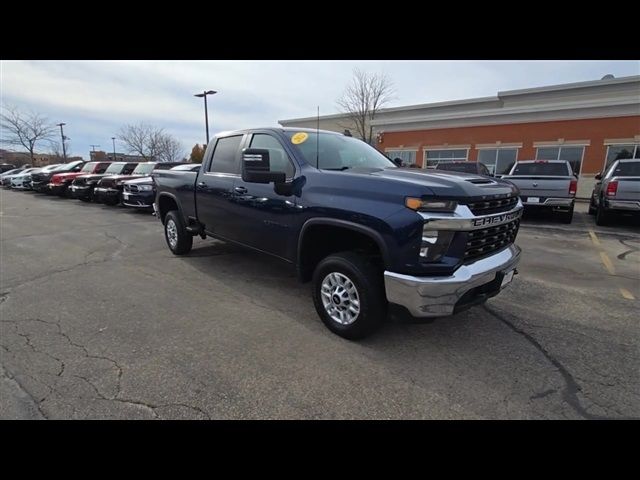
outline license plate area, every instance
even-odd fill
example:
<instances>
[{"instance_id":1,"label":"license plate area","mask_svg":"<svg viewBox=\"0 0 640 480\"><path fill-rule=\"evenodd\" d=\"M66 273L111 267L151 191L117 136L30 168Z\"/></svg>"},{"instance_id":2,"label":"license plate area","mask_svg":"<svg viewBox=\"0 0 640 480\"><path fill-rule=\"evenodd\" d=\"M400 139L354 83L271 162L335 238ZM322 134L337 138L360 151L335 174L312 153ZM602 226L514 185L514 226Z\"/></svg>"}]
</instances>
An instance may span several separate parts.
<instances>
[{"instance_id":1,"label":"license plate area","mask_svg":"<svg viewBox=\"0 0 640 480\"><path fill-rule=\"evenodd\" d=\"M514 269L504 273L503 274L503 275L500 288L504 288L512 282L515 271L515 269Z\"/></svg>"},{"instance_id":2,"label":"license plate area","mask_svg":"<svg viewBox=\"0 0 640 480\"><path fill-rule=\"evenodd\" d=\"M540 203L540 198L538 197L528 197L527 199L527 203Z\"/></svg>"}]
</instances>

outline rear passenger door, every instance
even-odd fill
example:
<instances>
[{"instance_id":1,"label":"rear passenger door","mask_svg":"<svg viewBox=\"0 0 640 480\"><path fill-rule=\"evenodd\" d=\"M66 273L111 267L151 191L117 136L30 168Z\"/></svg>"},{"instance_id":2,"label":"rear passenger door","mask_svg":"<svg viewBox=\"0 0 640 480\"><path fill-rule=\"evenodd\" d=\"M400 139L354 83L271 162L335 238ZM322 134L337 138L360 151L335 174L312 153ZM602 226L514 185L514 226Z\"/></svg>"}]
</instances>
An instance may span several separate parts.
<instances>
[{"instance_id":1,"label":"rear passenger door","mask_svg":"<svg viewBox=\"0 0 640 480\"><path fill-rule=\"evenodd\" d=\"M231 209L232 194L235 181L239 178L240 166L240 148L244 138L244 134L217 138L211 159L207 159L207 162L201 174L199 174L196 183L196 205L198 220L203 223L206 231L215 235L235 240L233 235L234 229L232 225L235 221Z\"/></svg>"}]
</instances>

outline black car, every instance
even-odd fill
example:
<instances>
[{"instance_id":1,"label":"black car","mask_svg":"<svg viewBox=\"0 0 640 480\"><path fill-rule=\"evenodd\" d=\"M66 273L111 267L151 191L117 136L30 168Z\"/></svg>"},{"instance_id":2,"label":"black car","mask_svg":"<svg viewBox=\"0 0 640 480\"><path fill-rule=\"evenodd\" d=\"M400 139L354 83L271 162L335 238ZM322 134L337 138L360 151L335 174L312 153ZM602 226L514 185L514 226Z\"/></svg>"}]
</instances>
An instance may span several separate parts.
<instances>
[{"instance_id":1,"label":"black car","mask_svg":"<svg viewBox=\"0 0 640 480\"><path fill-rule=\"evenodd\" d=\"M149 210L153 208L153 203L155 199L156 192L155 183L152 176L146 176L129 180L123 182L122 203L126 207ZM165 170L192 171L194 172L199 170L200 164L187 163L174 166L176 164L168 164L160 163L156 165L154 170Z\"/></svg>"},{"instance_id":2,"label":"black car","mask_svg":"<svg viewBox=\"0 0 640 480\"><path fill-rule=\"evenodd\" d=\"M39 172L31 174L31 184L34 191L42 193L50 193L48 185L52 176L57 173L76 172L80 171L86 162L81 160L55 166L51 165L43 168Z\"/></svg>"},{"instance_id":3,"label":"black car","mask_svg":"<svg viewBox=\"0 0 640 480\"><path fill-rule=\"evenodd\" d=\"M4 163L0 164L0 174L4 173L8 171L16 169L16 166L12 164L11 164Z\"/></svg>"},{"instance_id":4,"label":"black car","mask_svg":"<svg viewBox=\"0 0 640 480\"><path fill-rule=\"evenodd\" d=\"M485 165L479 162L471 161L454 161L450 162L442 162L438 163L435 169L456 172L477 174L487 176L493 176Z\"/></svg>"}]
</instances>

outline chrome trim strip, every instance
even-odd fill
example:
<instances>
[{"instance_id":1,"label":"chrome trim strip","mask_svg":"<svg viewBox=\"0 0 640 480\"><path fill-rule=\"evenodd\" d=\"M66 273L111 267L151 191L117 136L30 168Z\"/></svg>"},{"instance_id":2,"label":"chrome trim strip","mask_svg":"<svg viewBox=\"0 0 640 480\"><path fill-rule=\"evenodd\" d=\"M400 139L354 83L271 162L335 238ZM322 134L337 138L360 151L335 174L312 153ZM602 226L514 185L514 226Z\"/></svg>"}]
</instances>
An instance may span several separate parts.
<instances>
[{"instance_id":1,"label":"chrome trim strip","mask_svg":"<svg viewBox=\"0 0 640 480\"><path fill-rule=\"evenodd\" d=\"M424 220L424 230L444 230L467 231L491 227L507 223L517 219L521 217L523 212L523 204L519 197L516 207L506 212L476 216L471 211L467 205L458 205L454 211L450 213L430 212L417 212Z\"/></svg>"},{"instance_id":2,"label":"chrome trim strip","mask_svg":"<svg viewBox=\"0 0 640 480\"><path fill-rule=\"evenodd\" d=\"M615 209L636 211L640 211L640 201L633 201L615 200L607 199L605 203L606 208Z\"/></svg>"}]
</instances>

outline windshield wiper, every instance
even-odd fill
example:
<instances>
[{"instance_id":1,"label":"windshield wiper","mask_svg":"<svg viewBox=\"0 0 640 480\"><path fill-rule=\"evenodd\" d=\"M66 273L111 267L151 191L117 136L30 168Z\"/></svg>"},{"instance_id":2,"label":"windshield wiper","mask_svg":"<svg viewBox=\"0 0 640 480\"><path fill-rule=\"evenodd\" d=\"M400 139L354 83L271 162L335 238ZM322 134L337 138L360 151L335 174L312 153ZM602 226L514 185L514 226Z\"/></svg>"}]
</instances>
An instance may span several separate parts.
<instances>
[{"instance_id":1,"label":"windshield wiper","mask_svg":"<svg viewBox=\"0 0 640 480\"><path fill-rule=\"evenodd\" d=\"M343 171L351 168L353 167L347 166L342 166L344 167L336 168L324 168L324 170L339 171Z\"/></svg>"}]
</instances>

